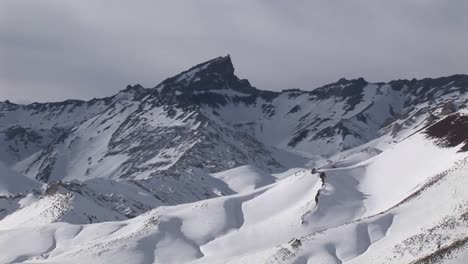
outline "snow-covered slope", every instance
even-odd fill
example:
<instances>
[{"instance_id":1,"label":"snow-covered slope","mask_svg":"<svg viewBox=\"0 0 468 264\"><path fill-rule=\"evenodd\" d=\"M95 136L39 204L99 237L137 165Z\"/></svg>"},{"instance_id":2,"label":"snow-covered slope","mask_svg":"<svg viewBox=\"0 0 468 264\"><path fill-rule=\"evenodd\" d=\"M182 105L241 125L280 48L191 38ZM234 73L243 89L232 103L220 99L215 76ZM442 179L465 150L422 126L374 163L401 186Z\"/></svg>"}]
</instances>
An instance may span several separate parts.
<instances>
[{"instance_id":1,"label":"snow-covered slope","mask_svg":"<svg viewBox=\"0 0 468 264\"><path fill-rule=\"evenodd\" d=\"M459 151L461 147L441 148L424 130L405 140L388 151L353 166L329 169L314 173L309 169L297 172L274 183L238 194L182 205L158 208L127 221L109 222L84 226L65 223L55 223L36 228L16 220L14 227L9 226L8 217L0 223L5 230L0 233L0 245L14 244L23 245L25 241L41 241L26 247L15 247L1 255L3 262L54 263L129 263L380 263L437 263L433 260L450 258L451 263L463 263L467 260L466 245L468 230L468 194L467 187L468 155ZM415 161L417 156L423 154L426 162L424 167L404 165ZM429 162L442 156L447 157L445 163ZM385 187L369 188L376 182L382 182ZM242 168L239 173L252 169ZM21 211L13 215L21 216Z\"/></svg>"},{"instance_id":2,"label":"snow-covered slope","mask_svg":"<svg viewBox=\"0 0 468 264\"><path fill-rule=\"evenodd\" d=\"M5 195L23 193L27 193L40 186L40 183L32 179L26 177L18 173L13 171L1 162L0 163L0 195Z\"/></svg>"},{"instance_id":3,"label":"snow-covered slope","mask_svg":"<svg viewBox=\"0 0 468 264\"><path fill-rule=\"evenodd\" d=\"M466 114L468 75L456 75L434 79L400 80L387 83L369 83L363 79L340 81L308 91L295 89L276 92L258 90L247 81L236 77L230 56L213 59L165 80L155 87L129 86L114 96L88 101L70 100L58 103L39 103L19 105L8 102L0 103L0 249L0 263L344 263L463 263L467 261L468 202L467 181L468 118Z\"/></svg>"}]
</instances>

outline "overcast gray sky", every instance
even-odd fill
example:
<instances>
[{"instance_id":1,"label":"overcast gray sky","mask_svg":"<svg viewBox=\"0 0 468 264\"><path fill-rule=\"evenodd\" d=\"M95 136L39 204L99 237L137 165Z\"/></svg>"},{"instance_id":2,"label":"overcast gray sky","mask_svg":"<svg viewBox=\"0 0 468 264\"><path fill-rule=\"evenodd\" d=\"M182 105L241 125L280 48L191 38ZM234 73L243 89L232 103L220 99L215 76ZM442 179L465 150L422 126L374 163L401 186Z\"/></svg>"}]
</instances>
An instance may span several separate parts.
<instances>
[{"instance_id":1,"label":"overcast gray sky","mask_svg":"<svg viewBox=\"0 0 468 264\"><path fill-rule=\"evenodd\" d=\"M225 1L221 0L161 1L82 0L78 1L56 0L0 0L0 100L27 101L55 101L70 98L90 98L110 95L130 84L140 83L146 87L153 87L161 81L191 66L215 57L230 54L239 77L249 79L256 88L275 90L294 88L310 89L342 78L364 77L371 81L387 81L392 79L434 77L468 72L468 0L365 0Z\"/></svg>"}]
</instances>

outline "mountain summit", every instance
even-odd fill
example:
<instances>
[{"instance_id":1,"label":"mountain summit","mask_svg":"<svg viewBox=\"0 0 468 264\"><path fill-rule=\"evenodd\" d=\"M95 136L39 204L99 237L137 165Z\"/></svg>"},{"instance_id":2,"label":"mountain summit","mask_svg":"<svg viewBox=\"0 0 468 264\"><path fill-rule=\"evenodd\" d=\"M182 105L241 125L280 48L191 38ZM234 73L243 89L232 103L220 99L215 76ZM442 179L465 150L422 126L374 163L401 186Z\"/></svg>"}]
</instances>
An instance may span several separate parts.
<instances>
[{"instance_id":1,"label":"mountain summit","mask_svg":"<svg viewBox=\"0 0 468 264\"><path fill-rule=\"evenodd\" d=\"M233 90L243 92L251 92L255 90L247 80L240 80L234 73L234 67L231 60L230 55L223 57L219 57L197 65L173 77L167 79L155 87L157 89L163 94L176 92L187 93L193 93L207 91L232 89Z\"/></svg>"}]
</instances>

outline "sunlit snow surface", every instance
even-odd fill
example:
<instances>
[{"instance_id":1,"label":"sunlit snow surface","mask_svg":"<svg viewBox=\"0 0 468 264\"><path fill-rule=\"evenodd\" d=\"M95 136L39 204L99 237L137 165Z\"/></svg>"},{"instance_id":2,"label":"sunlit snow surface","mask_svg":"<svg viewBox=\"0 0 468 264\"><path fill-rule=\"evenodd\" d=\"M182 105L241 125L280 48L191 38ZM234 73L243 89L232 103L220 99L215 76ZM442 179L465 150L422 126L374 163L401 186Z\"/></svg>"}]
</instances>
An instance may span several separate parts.
<instances>
[{"instance_id":1,"label":"sunlit snow surface","mask_svg":"<svg viewBox=\"0 0 468 264\"><path fill-rule=\"evenodd\" d=\"M174 206L162 206L130 220L83 225L74 225L62 222L54 223L55 214L46 208L52 204L54 197L45 197L0 221L0 258L2 263L26 262L31 263L254 263L409 263L444 248L450 248L468 235L467 214L468 202L468 161L465 153L458 153L456 148L439 148L421 134L416 134L380 154L349 167L327 168L322 169L326 176L324 185L318 173L314 174L309 170L301 170L279 180L252 167L242 167L214 175L240 194ZM466 263L466 243L459 248L453 247L446 263ZM76 201L78 206L90 206L84 202ZM72 221L65 216L62 221ZM91 206L85 210L94 210Z\"/></svg>"}]
</instances>

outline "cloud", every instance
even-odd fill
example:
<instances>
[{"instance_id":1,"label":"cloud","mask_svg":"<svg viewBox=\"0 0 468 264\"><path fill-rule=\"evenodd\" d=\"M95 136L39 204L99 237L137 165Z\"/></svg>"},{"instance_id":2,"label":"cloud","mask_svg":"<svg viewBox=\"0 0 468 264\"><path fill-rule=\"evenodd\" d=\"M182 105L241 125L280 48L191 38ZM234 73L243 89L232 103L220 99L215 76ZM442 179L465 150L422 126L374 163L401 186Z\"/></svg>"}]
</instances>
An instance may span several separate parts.
<instances>
[{"instance_id":1,"label":"cloud","mask_svg":"<svg viewBox=\"0 0 468 264\"><path fill-rule=\"evenodd\" d=\"M398 78L433 77L467 72L468 66L468 54L465 47L468 41L468 17L464 14L468 8L467 1L412 0L378 1L373 0L287 1L226 1L222 0L174 1L87 1L46 0L40 1L23 1L5 0L0 2L0 100L56 101L71 98L90 98L110 95L130 84L139 83L149 87L197 63L230 53L238 75L249 80L260 89L279 90L289 88L309 89L344 77L353 78L362 76L372 81L385 81Z\"/></svg>"}]
</instances>

